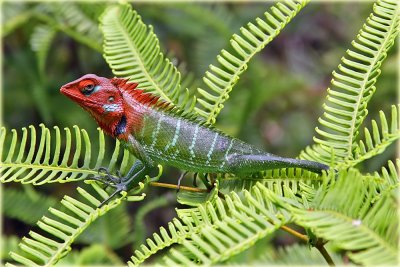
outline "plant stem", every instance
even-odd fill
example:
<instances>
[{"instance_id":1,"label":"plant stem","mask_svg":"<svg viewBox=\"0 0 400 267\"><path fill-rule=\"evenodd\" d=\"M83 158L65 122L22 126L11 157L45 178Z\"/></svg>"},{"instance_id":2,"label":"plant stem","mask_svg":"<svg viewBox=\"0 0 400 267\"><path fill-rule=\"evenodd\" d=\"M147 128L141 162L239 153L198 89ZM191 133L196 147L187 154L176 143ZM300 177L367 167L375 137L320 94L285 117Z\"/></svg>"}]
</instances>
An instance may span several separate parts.
<instances>
[{"instance_id":1,"label":"plant stem","mask_svg":"<svg viewBox=\"0 0 400 267\"><path fill-rule=\"evenodd\" d=\"M322 255L326 261L329 265L330 266L335 266L335 265L332 259L327 251L324 246L324 244L322 241L322 239L318 239L317 242L314 247L319 250L319 251ZM306 242L310 241L309 240L309 239L307 236L307 235L302 234L291 228L287 226L281 226L280 228L285 231L293 235Z\"/></svg>"},{"instance_id":2,"label":"plant stem","mask_svg":"<svg viewBox=\"0 0 400 267\"><path fill-rule=\"evenodd\" d=\"M324 244L321 239L318 239L316 244L315 246L320 252L326 261L329 265L330 266L335 266L335 265L332 259L327 251L324 246Z\"/></svg>"},{"instance_id":3,"label":"plant stem","mask_svg":"<svg viewBox=\"0 0 400 267\"><path fill-rule=\"evenodd\" d=\"M208 192L208 190L207 189L203 189L192 187L184 186L180 186L173 184L164 183L156 182L150 182L149 185L151 186L167 188L174 189L184 190L194 192Z\"/></svg>"},{"instance_id":4,"label":"plant stem","mask_svg":"<svg viewBox=\"0 0 400 267\"><path fill-rule=\"evenodd\" d=\"M289 227L285 226L281 226L280 228L285 231L301 239L306 242L310 241L309 240L307 236L298 232L295 230Z\"/></svg>"}]
</instances>

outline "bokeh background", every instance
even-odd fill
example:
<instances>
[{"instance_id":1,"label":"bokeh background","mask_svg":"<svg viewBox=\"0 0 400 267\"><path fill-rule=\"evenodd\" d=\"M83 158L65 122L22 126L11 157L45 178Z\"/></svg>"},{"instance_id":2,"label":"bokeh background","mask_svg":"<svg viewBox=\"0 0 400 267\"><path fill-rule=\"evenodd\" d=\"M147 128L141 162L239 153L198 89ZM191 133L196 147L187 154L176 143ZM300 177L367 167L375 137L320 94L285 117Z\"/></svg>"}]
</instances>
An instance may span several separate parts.
<instances>
[{"instance_id":1,"label":"bokeh background","mask_svg":"<svg viewBox=\"0 0 400 267\"><path fill-rule=\"evenodd\" d=\"M322 106L331 75L372 9L372 2L322 2L310 4L286 27L278 37L253 59L235 87L217 120L216 126L223 131L278 155L296 157L303 148L311 143L318 117L322 114ZM87 73L94 73L100 76L114 77L101 52L102 37L97 25L97 18L108 4L74 3L66 4L52 3L4 2L2 8L3 65L2 102L3 124L10 130L43 123L50 128L56 125L62 128L77 125L97 138L97 126L91 117L75 104L59 93L60 86ZM204 3L167 3L139 3L133 4L145 23L153 25L163 51L186 75L192 77L191 90L203 85L201 79L209 64L215 64L218 53L229 45L230 36L246 23L262 15L272 3L247 2L210 4ZM129 204L102 218L86 232L73 248L77 250L64 260L68 263L94 264L82 255L102 251L97 263L122 263L131 256L134 248L155 231L175 216L176 191L152 187L147 193L145 202ZM8 184L3 187L3 226L2 237L6 246L1 250L3 259L9 259L7 253L16 246L19 239L27 234L48 208L56 203L66 194L73 195L79 183L55 184L37 187ZM376 85L377 91L369 106L369 119L378 118L377 112L382 109L389 114L391 104L397 103L398 50L395 46L390 52L382 68L382 73ZM280 232L271 240L261 240L257 246L235 258L233 262L246 263L256 259L269 246L278 247L298 242L291 236ZM20 198L31 202L36 211L32 214L24 217L10 210L10 194L17 194ZM58 30L48 43L48 54L43 61L43 55L37 52L38 42L47 40L40 39L40 29L50 25ZM386 153L359 167L365 171L373 171L395 156L396 146L392 145ZM160 181L175 184L180 173L177 169L166 168ZM92 26L74 25L74 13L92 20ZM123 230L123 234L114 236L112 228L117 226ZM70 31L82 34L73 35Z\"/></svg>"}]
</instances>

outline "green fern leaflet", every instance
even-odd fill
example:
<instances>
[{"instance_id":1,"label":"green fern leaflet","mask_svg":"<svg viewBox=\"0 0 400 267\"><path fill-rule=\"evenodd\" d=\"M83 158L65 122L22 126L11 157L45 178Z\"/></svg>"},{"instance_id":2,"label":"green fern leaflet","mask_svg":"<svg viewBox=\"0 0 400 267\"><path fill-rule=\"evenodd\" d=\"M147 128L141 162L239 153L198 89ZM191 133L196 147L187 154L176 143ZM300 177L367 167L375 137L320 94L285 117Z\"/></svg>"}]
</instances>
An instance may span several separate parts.
<instances>
[{"instance_id":1,"label":"green fern leaflet","mask_svg":"<svg viewBox=\"0 0 400 267\"><path fill-rule=\"evenodd\" d=\"M8 134L6 128L1 128L0 141L0 146L2 153L0 165L1 183L16 182L27 184L41 185L47 183L62 183L83 180L90 175L98 175L97 170L101 167L106 167L114 173L117 169L124 174L134 161L134 157L128 152L123 150L117 140L110 160L105 159L106 151L105 146L104 133L98 129L99 147L92 148L89 136L86 131L76 126L73 127L74 138L69 128L65 128L65 138L64 140L58 127L54 127L54 132L52 132L41 123L41 133L38 137L36 128L32 126L22 129L22 137L18 138L18 133L14 128L11 132L11 138L6 138ZM123 154L122 160L117 162L119 153ZM65 140L65 148L61 149L61 142ZM83 159L83 164L78 163L81 158ZM92 159L96 156L96 160ZM5 146L9 143L8 147Z\"/></svg>"}]
</instances>

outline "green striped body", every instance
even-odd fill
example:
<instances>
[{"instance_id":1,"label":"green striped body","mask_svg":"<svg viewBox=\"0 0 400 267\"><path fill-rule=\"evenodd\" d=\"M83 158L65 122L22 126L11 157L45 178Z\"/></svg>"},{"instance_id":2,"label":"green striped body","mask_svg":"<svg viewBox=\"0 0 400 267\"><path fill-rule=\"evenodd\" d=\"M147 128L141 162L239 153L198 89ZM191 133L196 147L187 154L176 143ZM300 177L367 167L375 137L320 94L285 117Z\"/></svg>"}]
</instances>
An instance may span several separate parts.
<instances>
[{"instance_id":1,"label":"green striped body","mask_svg":"<svg viewBox=\"0 0 400 267\"><path fill-rule=\"evenodd\" d=\"M307 169L314 172L319 172L329 169L326 165L311 161L279 157L262 151L255 147L240 140L228 136L214 129L204 125L179 113L176 109L171 107L167 102L161 101L155 96L136 88L138 83L130 83L127 79L115 78L109 79L92 74L87 74L76 80L62 86L60 91L77 103L92 115L103 130L114 138L118 138L126 148L142 162L143 170L147 167L154 167L158 164L170 165L188 171L204 173L226 173L241 174L253 173L269 169L296 167Z\"/></svg>"},{"instance_id":2,"label":"green striped body","mask_svg":"<svg viewBox=\"0 0 400 267\"><path fill-rule=\"evenodd\" d=\"M271 169L289 167L299 167L318 172L328 167L315 162L284 158L279 157L262 151L253 146L235 138L230 137L214 129L198 123L189 119L155 109L147 109L143 116L142 127L130 135L126 144L133 154L134 154L146 164L152 166L159 164L163 164L176 167L188 171L206 173L232 173L236 174L245 173L252 173L264 170Z\"/></svg>"}]
</instances>

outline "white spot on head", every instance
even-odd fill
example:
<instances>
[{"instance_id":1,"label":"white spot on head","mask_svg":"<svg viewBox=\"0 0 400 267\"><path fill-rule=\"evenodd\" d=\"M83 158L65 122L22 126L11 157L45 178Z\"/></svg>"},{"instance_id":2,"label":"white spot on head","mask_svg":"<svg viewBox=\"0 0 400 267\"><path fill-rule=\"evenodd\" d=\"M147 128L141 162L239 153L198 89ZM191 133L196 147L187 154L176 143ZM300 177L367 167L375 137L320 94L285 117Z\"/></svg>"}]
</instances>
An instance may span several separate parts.
<instances>
[{"instance_id":1,"label":"white spot on head","mask_svg":"<svg viewBox=\"0 0 400 267\"><path fill-rule=\"evenodd\" d=\"M357 220L353 220L352 223L353 226L360 226L362 223L362 221L358 219Z\"/></svg>"}]
</instances>

